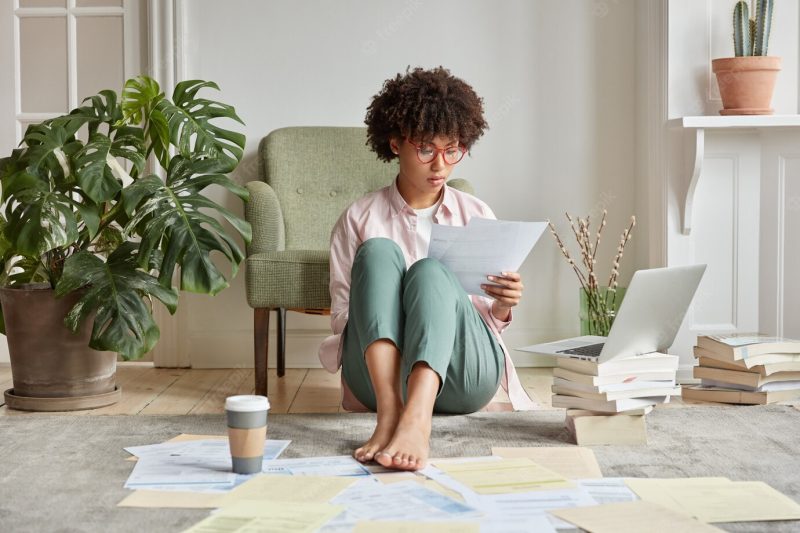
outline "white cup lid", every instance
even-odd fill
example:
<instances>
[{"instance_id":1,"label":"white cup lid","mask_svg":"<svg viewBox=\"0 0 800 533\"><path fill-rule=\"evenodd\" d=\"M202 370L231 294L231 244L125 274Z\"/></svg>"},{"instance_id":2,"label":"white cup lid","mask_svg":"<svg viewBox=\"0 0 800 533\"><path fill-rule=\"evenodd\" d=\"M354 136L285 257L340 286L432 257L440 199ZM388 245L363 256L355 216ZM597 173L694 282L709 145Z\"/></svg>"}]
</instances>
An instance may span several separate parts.
<instances>
[{"instance_id":1,"label":"white cup lid","mask_svg":"<svg viewBox=\"0 0 800 533\"><path fill-rule=\"evenodd\" d=\"M225 407L226 410L246 412L268 410L270 407L269 401L266 396L254 395L238 395L226 398Z\"/></svg>"}]
</instances>

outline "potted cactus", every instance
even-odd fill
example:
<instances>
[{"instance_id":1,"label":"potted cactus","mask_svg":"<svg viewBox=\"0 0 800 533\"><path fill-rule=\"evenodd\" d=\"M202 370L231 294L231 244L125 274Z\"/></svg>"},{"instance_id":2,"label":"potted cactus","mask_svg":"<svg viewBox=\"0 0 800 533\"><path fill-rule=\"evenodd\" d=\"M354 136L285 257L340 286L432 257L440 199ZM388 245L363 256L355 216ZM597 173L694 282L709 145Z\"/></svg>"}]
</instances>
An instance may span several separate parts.
<instances>
[{"instance_id":1,"label":"potted cactus","mask_svg":"<svg viewBox=\"0 0 800 533\"><path fill-rule=\"evenodd\" d=\"M751 115L772 114L771 102L777 76L781 66L781 57L768 56L768 47L772 20L774 0L754 0L753 19L747 2L743 0L736 3L733 14L733 36L735 57L713 59L712 68L716 75L723 104L722 115Z\"/></svg>"}]
</instances>

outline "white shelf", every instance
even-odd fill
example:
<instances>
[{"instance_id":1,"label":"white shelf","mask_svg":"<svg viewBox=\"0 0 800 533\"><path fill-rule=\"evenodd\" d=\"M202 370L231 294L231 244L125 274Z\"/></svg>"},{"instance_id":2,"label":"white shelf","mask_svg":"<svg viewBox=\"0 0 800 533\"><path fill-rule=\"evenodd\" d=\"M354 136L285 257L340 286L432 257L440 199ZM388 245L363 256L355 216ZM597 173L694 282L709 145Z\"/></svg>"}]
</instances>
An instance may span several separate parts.
<instances>
[{"instance_id":1,"label":"white shelf","mask_svg":"<svg viewBox=\"0 0 800 533\"><path fill-rule=\"evenodd\" d=\"M743 129L786 128L800 128L800 115L721 115L717 116L689 116L668 120L669 127L683 129L684 149L684 157L687 164L687 188L683 206L682 221L682 233L686 235L690 234L692 222L692 208L696 187L702 173L706 130Z\"/></svg>"},{"instance_id":2,"label":"white shelf","mask_svg":"<svg viewBox=\"0 0 800 533\"><path fill-rule=\"evenodd\" d=\"M758 128L781 127L800 127L800 115L734 115L720 116L688 116L669 120L670 127L697 128L713 129L722 128Z\"/></svg>"}]
</instances>

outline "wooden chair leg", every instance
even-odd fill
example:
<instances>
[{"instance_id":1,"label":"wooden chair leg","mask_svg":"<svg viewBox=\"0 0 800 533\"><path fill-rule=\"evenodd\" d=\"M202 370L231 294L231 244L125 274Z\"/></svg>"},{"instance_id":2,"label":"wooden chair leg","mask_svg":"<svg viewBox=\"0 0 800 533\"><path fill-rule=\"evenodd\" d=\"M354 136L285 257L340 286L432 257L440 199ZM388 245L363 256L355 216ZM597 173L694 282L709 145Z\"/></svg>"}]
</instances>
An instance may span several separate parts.
<instances>
[{"instance_id":1,"label":"wooden chair leg","mask_svg":"<svg viewBox=\"0 0 800 533\"><path fill-rule=\"evenodd\" d=\"M267 372L269 323L269 316L271 309L267 308L256 308L254 311L254 357L255 379L255 394L260 395L267 396L268 388Z\"/></svg>"},{"instance_id":2,"label":"wooden chair leg","mask_svg":"<svg viewBox=\"0 0 800 533\"><path fill-rule=\"evenodd\" d=\"M282 378L285 374L285 345L286 323L286 308L277 308L277 315L277 376Z\"/></svg>"}]
</instances>

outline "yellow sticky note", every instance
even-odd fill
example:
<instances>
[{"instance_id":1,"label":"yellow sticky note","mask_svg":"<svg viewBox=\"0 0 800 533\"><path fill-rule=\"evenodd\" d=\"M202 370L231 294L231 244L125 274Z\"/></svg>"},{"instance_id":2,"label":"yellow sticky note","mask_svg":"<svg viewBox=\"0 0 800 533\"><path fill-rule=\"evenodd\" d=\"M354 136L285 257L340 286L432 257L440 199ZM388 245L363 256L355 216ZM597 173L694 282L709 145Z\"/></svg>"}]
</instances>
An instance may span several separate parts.
<instances>
[{"instance_id":1,"label":"yellow sticky note","mask_svg":"<svg viewBox=\"0 0 800 533\"><path fill-rule=\"evenodd\" d=\"M438 468L454 479L467 486L479 494L496 494L513 493L566 488L570 488L575 486L562 476L526 458L508 459L464 462L462 463L446 462L435 464Z\"/></svg>"}]
</instances>

